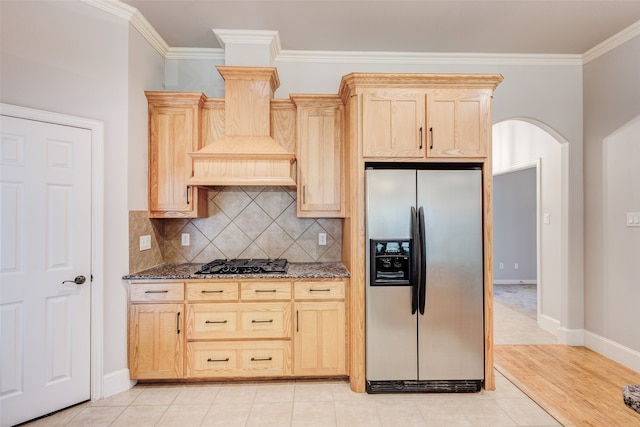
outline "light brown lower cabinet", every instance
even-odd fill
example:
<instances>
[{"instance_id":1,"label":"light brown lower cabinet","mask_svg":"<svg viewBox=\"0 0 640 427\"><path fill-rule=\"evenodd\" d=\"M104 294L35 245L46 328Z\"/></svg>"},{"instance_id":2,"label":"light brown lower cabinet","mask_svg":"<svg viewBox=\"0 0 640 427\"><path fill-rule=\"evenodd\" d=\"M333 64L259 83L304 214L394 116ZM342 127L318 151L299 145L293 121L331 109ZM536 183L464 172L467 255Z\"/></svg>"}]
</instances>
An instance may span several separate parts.
<instances>
[{"instance_id":1,"label":"light brown lower cabinet","mask_svg":"<svg viewBox=\"0 0 640 427\"><path fill-rule=\"evenodd\" d=\"M187 347L187 378L209 378L288 376L291 372L291 345L290 341L277 340L275 341L230 341L208 342L188 342Z\"/></svg>"},{"instance_id":2,"label":"light brown lower cabinet","mask_svg":"<svg viewBox=\"0 0 640 427\"><path fill-rule=\"evenodd\" d=\"M346 346L345 311L345 305L343 301L335 302L312 302L295 302L294 359L294 374L302 376L331 376L346 375L346 360L345 356Z\"/></svg>"},{"instance_id":3,"label":"light brown lower cabinet","mask_svg":"<svg viewBox=\"0 0 640 427\"><path fill-rule=\"evenodd\" d=\"M160 281L131 282L129 288L129 366L131 378L141 380L180 379L335 376L346 376L346 327L345 294L346 280L313 280L292 282L288 279L270 280L164 282Z\"/></svg>"},{"instance_id":4,"label":"light brown lower cabinet","mask_svg":"<svg viewBox=\"0 0 640 427\"><path fill-rule=\"evenodd\" d=\"M175 379L183 377L184 335L182 329L184 308L184 304L162 304L131 304L129 311L129 363L130 375L132 379Z\"/></svg>"}]
</instances>

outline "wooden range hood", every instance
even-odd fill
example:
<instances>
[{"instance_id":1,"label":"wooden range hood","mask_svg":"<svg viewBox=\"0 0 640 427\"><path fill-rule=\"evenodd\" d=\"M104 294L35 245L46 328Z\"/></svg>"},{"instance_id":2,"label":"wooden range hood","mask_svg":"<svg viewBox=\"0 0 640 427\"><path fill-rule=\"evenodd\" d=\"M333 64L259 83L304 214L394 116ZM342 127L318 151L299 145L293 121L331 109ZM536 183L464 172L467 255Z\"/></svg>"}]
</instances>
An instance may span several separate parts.
<instances>
[{"instance_id":1,"label":"wooden range hood","mask_svg":"<svg viewBox=\"0 0 640 427\"><path fill-rule=\"evenodd\" d=\"M253 186L282 186L295 187L295 154L289 152L279 143L271 137L270 102L274 92L280 86L276 68L272 67L248 67L216 66L225 81L225 135L197 151L189 154L193 160L193 175L188 181L188 185L201 186L229 186L234 185Z\"/></svg>"}]
</instances>

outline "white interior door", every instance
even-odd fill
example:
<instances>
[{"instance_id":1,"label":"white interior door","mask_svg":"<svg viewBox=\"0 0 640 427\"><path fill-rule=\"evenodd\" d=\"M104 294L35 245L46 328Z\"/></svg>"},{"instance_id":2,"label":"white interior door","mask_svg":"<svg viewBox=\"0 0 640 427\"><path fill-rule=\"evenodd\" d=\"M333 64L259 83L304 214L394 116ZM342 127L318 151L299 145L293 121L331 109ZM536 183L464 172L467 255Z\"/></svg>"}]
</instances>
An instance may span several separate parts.
<instances>
[{"instance_id":1,"label":"white interior door","mask_svg":"<svg viewBox=\"0 0 640 427\"><path fill-rule=\"evenodd\" d=\"M90 393L91 204L91 130L1 116L0 181L1 216L0 221L1 246L0 253L0 337L1 366L0 391L0 418L2 426L13 425L89 399ZM73 282L79 275L87 279L82 285Z\"/></svg>"}]
</instances>

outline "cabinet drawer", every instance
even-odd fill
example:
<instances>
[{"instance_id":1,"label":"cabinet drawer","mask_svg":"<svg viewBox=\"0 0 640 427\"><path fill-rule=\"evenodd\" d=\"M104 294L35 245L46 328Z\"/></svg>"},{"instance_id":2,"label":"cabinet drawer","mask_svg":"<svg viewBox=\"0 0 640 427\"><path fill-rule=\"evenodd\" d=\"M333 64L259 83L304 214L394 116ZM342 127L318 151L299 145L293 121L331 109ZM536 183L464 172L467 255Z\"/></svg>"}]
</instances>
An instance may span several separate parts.
<instances>
[{"instance_id":1,"label":"cabinet drawer","mask_svg":"<svg viewBox=\"0 0 640 427\"><path fill-rule=\"evenodd\" d=\"M182 301L184 298L184 283L167 283L157 282L155 283L132 283L129 288L130 300L132 302L154 302L177 301Z\"/></svg>"},{"instance_id":2,"label":"cabinet drawer","mask_svg":"<svg viewBox=\"0 0 640 427\"><path fill-rule=\"evenodd\" d=\"M344 299L346 283L345 281L305 281L303 282L295 282L294 287L295 299Z\"/></svg>"},{"instance_id":3,"label":"cabinet drawer","mask_svg":"<svg viewBox=\"0 0 640 427\"><path fill-rule=\"evenodd\" d=\"M291 282L241 282L241 300L291 300Z\"/></svg>"},{"instance_id":4,"label":"cabinet drawer","mask_svg":"<svg viewBox=\"0 0 640 427\"><path fill-rule=\"evenodd\" d=\"M287 341L257 341L255 342L191 342L187 344L187 377L192 378L217 377L248 377L281 376L291 374L291 343Z\"/></svg>"},{"instance_id":5,"label":"cabinet drawer","mask_svg":"<svg viewBox=\"0 0 640 427\"><path fill-rule=\"evenodd\" d=\"M291 336L291 303L281 303L205 304L197 304L189 305L187 311L187 319L186 336L188 340L203 339L230 339L253 338L287 338Z\"/></svg>"},{"instance_id":6,"label":"cabinet drawer","mask_svg":"<svg viewBox=\"0 0 640 427\"><path fill-rule=\"evenodd\" d=\"M238 297L238 282L203 282L201 283L187 283L186 287L187 291L187 299L190 301L237 301Z\"/></svg>"}]
</instances>

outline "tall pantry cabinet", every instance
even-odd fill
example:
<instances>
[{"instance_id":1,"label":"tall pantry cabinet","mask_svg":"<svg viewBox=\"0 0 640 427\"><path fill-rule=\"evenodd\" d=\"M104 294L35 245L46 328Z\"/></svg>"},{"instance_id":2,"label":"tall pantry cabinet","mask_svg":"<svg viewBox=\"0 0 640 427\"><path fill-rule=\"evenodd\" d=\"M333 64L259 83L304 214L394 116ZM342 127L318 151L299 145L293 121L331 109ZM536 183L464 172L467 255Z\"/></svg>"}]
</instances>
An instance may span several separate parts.
<instances>
[{"instance_id":1,"label":"tall pantry cabinet","mask_svg":"<svg viewBox=\"0 0 640 427\"><path fill-rule=\"evenodd\" d=\"M460 163L472 163L482 167L483 191L484 298L485 364L484 388L490 390L496 388L493 373L492 258L491 127L491 102L494 90L504 78L500 75L463 74L382 73L352 73L342 77L339 94L345 106L345 162L349 166L345 174L347 211L343 224L343 260L351 275L347 309L350 317L350 332L348 337L350 361L349 373L352 391L365 392L365 290L366 286L365 261L365 162Z\"/></svg>"}]
</instances>

